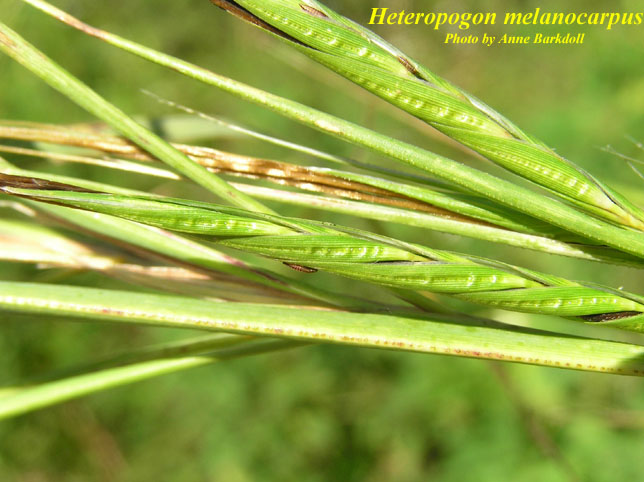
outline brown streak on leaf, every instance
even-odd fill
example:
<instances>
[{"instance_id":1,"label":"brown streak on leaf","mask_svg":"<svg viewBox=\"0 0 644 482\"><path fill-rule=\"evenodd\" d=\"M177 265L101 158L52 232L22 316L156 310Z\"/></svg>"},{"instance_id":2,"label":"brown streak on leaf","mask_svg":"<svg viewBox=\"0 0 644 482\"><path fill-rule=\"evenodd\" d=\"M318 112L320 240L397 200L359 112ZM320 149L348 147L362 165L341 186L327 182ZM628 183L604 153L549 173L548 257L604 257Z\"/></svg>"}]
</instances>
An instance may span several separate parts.
<instances>
[{"instance_id":1,"label":"brown streak on leaf","mask_svg":"<svg viewBox=\"0 0 644 482\"><path fill-rule=\"evenodd\" d=\"M410 61L405 58L401 56L397 56L397 60L413 75L417 78L421 80L426 81L425 80L421 75L420 73Z\"/></svg>"},{"instance_id":2,"label":"brown streak on leaf","mask_svg":"<svg viewBox=\"0 0 644 482\"><path fill-rule=\"evenodd\" d=\"M283 262L283 264L294 270L305 273L314 273L318 271L316 268L312 268L296 264L285 262Z\"/></svg>"},{"instance_id":3,"label":"brown streak on leaf","mask_svg":"<svg viewBox=\"0 0 644 482\"><path fill-rule=\"evenodd\" d=\"M300 4L300 8L306 12L316 17L323 18L329 18L325 13L315 8L305 4Z\"/></svg>"},{"instance_id":4,"label":"brown streak on leaf","mask_svg":"<svg viewBox=\"0 0 644 482\"><path fill-rule=\"evenodd\" d=\"M496 226L490 223L443 209L425 202L386 190L311 169L306 167L273 160L250 157L204 147L181 144L171 144L196 162L214 172L218 173L265 180L314 192L320 192L338 197L424 212L456 220L484 226ZM115 154L139 161L155 161L156 159L128 140L120 137L92 133L85 130L77 131L68 127L54 128L50 126L40 128L5 125L0 124L0 138L8 138L16 140L45 142L92 149L111 154Z\"/></svg>"},{"instance_id":5,"label":"brown streak on leaf","mask_svg":"<svg viewBox=\"0 0 644 482\"><path fill-rule=\"evenodd\" d=\"M619 320L643 314L641 312L633 311L621 311L623 312L607 313L600 314L581 316L584 320L592 322L601 322Z\"/></svg>"}]
</instances>

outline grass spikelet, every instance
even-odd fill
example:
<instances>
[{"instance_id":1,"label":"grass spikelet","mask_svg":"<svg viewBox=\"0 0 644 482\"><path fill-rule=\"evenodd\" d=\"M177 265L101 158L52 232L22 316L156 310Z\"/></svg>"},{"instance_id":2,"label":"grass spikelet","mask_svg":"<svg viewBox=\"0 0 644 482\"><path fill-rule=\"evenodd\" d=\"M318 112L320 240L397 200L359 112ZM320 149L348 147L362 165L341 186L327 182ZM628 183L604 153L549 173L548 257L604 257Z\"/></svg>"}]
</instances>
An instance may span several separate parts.
<instances>
[{"instance_id":1,"label":"grass spikelet","mask_svg":"<svg viewBox=\"0 0 644 482\"><path fill-rule=\"evenodd\" d=\"M307 55L403 110L425 121L440 131L507 169L543 187L593 214L615 222L639 229L644 228L644 213L626 199L539 141L527 135L502 116L477 99L440 78L371 32L342 17L315 0L241 0L237 2L214 0L215 4L273 33Z\"/></svg>"},{"instance_id":2,"label":"grass spikelet","mask_svg":"<svg viewBox=\"0 0 644 482\"><path fill-rule=\"evenodd\" d=\"M32 188L26 187L30 180L4 175L0 191L29 199L112 215L170 230L184 230L214 239L222 245L275 259L288 264L331 273L390 287L449 294L473 302L515 311L572 317L585 321L620 320L620 326L638 332L644 325L644 305L641 298L627 293L620 294L546 275L481 259L474 260L452 253L404 243L352 230L325 226L307 221L255 214L221 206L179 199L147 198L109 194L78 192L79 188L59 186L60 190L48 190L47 181L34 179Z\"/></svg>"}]
</instances>

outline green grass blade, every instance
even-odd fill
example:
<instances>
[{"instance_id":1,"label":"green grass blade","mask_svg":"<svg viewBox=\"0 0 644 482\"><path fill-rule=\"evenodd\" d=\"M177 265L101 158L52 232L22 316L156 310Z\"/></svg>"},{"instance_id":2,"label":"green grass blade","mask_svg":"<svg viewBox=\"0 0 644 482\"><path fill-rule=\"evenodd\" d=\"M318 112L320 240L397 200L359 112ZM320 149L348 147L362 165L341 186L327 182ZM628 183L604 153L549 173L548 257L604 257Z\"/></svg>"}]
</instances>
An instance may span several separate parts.
<instances>
[{"instance_id":1,"label":"green grass blade","mask_svg":"<svg viewBox=\"0 0 644 482\"><path fill-rule=\"evenodd\" d=\"M31 385L0 389L0 419L9 418L76 398L119 386L221 361L285 349L297 346L297 344L288 340L254 339L248 337L219 335L171 344L167 346L144 350L89 366L63 378L37 382Z\"/></svg>"},{"instance_id":2,"label":"green grass blade","mask_svg":"<svg viewBox=\"0 0 644 482\"><path fill-rule=\"evenodd\" d=\"M51 86L91 113L102 119L135 143L184 174L190 179L232 204L261 212L272 212L262 204L237 190L215 175L192 161L154 133L147 129L113 105L108 102L41 52L4 24L0 23L0 50L40 77Z\"/></svg>"},{"instance_id":3,"label":"green grass blade","mask_svg":"<svg viewBox=\"0 0 644 482\"><path fill-rule=\"evenodd\" d=\"M188 328L284 338L305 342L323 342L347 345L510 361L539 365L630 375L644 375L644 347L636 345L568 336L498 325L480 326L471 321L437 315L425 317L402 315L361 314L239 303L212 303L197 299L63 286L0 281L0 309L5 311L149 325Z\"/></svg>"}]
</instances>

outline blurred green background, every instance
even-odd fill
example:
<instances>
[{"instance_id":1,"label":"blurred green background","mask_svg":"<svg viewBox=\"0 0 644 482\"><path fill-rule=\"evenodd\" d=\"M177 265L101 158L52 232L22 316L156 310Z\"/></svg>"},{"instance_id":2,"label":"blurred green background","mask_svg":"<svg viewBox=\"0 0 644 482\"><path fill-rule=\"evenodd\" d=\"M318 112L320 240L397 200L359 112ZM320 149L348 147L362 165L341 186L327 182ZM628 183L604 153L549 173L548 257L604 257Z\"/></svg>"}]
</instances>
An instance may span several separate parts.
<instances>
[{"instance_id":1,"label":"blurred green background","mask_svg":"<svg viewBox=\"0 0 644 482\"><path fill-rule=\"evenodd\" d=\"M268 480L479 481L595 481L640 480L644 477L641 449L644 438L644 383L640 379L432 356L321 346L226 363L125 387L0 423L0 480L23 481ZM444 45L447 29L436 31L423 26L381 26L376 31L438 73L470 91L574 161L642 203L642 183L623 162L599 149L610 144L626 155L644 157L624 136L644 139L644 27L555 28L548 31L587 31L583 46L518 46ZM393 109L289 50L282 44L213 7L207 0L103 2L60 0L56 4L88 22L234 78L302 102L499 174L498 170L442 143L418 122L403 119ZM166 115L172 111L139 92L143 88L173 100L300 143L371 162L386 161L121 52L63 26L15 0L0 0L0 18L109 99L131 114ZM184 334L175 331L87 325L4 315L0 340L0 382L5 383ZM282 213L336 221L437 247L479 254L566 276L625 287L641 294L642 275L637 271L568 260L419 230L274 205ZM92 118L10 60L0 56L0 118L58 123L87 121ZM428 1L328 1L329 6L364 24L373 6L412 11L530 11L537 7L552 11L641 11L641 1L568 1L490 0ZM123 175L84 166L63 166L56 170L89 178L200 198L205 194L185 184L179 189L140 177L125 180ZM227 138L212 144L224 150L308 163L293 153L243 138ZM48 276L31 267L0 263L0 279L41 280ZM477 313L511 322L552 326L556 321L479 309ZM319 278L338 289L379 297L378 292L338 278ZM123 287L86 272L64 279L68 283ZM535 33L528 28L496 26L470 29L471 34ZM47 165L32 161L27 165L45 169Z\"/></svg>"}]
</instances>

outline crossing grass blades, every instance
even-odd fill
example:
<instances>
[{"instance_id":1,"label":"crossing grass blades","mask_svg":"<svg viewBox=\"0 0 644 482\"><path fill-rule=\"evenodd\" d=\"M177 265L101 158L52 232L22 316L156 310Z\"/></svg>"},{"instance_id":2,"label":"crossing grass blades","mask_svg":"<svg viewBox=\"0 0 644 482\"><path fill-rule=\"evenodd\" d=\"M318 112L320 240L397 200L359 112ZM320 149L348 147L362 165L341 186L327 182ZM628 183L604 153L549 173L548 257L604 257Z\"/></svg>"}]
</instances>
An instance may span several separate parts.
<instances>
[{"instance_id":1,"label":"crossing grass blades","mask_svg":"<svg viewBox=\"0 0 644 482\"><path fill-rule=\"evenodd\" d=\"M193 339L133 351L36 380L19 380L0 391L0 417L9 417L127 383L234 358L323 343L500 360L626 375L644 376L644 346L605 339L618 332L644 332L644 297L613 287L569 279L494 260L439 249L338 224L288 217L264 204L269 201L400 224L595 262L600 270L606 263L641 268L644 263L644 213L637 205L480 101L363 27L313 0L211 0L214 4L262 30L537 187L531 189L340 118L244 84L82 22L42 0L22 0L59 21L114 46L401 164L399 171L355 161L235 126L245 134L312 156L318 165L299 165L165 140L109 102L5 25L0 23L0 50L95 116L103 124L65 126L10 120L0 122L0 140L30 142L30 148L3 141L0 147L1 208L16 214L0 220L0 259L40 266L91 270L147 290L118 291L57 283L0 281L0 311L49 317L63 316L87 323L107 321L133 325L179 327L205 333ZM65 163L83 163L145 175L166 182L191 181L210 191L212 202L174 198L83 179L25 169L10 163L10 156L27 156ZM582 336L517 326L456 311L441 301L446 297L489 309L565 318L587 328ZM339 292L316 281L323 273L378 287L388 294L380 302Z\"/></svg>"}]
</instances>

